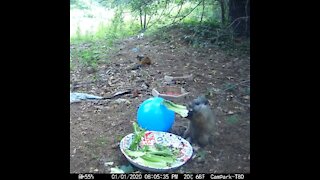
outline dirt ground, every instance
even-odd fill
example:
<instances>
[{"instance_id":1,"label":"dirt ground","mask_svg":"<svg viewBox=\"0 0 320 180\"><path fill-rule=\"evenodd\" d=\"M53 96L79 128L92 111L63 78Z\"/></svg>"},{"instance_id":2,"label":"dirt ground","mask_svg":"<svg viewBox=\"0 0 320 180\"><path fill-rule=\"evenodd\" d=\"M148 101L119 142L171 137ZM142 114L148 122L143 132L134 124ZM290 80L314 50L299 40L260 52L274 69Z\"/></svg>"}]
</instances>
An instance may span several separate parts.
<instances>
[{"instance_id":1,"label":"dirt ground","mask_svg":"<svg viewBox=\"0 0 320 180\"><path fill-rule=\"evenodd\" d=\"M172 31L166 39L156 36L139 39L135 37L129 38L117 43L116 46L108 56L108 62L99 64L96 70L78 67L70 73L71 79L71 92L83 92L101 96L108 97L117 92L129 90L129 93L121 95L111 99L96 101L86 101L70 104L70 173L110 173L110 168L123 165L130 165L122 154L119 148L121 138L132 132L132 122L136 120L136 113L140 103L151 97L151 89L163 87L165 75L182 75L193 74L193 80L179 81L173 85L185 88L190 94L178 103L185 104L201 94L207 94L211 105L217 115L215 138L215 144L206 147L202 153L196 152L194 157L175 172L182 173L250 173L250 55L236 55L228 53L213 47L193 47L189 45L178 36L178 32ZM188 121L176 115L174 126L170 132L181 135L185 129ZM152 64L136 69L135 67L138 62L136 55L143 54L151 59ZM106 165L107 162L113 162L113 165ZM71 45L71 50L78 47Z\"/></svg>"}]
</instances>

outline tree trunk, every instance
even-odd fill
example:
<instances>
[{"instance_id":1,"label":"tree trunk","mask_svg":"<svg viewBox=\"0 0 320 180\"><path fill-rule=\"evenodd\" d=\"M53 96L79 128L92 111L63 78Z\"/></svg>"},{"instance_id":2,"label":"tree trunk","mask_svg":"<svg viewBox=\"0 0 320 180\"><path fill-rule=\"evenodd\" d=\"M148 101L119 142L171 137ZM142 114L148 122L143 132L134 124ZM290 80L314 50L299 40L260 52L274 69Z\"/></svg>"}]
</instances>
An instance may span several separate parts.
<instances>
[{"instance_id":1,"label":"tree trunk","mask_svg":"<svg viewBox=\"0 0 320 180\"><path fill-rule=\"evenodd\" d=\"M232 26L233 31L237 37L242 36L247 36L247 38L250 34L250 1L248 0L229 0L229 12L230 22L232 23L231 28Z\"/></svg>"},{"instance_id":2,"label":"tree trunk","mask_svg":"<svg viewBox=\"0 0 320 180\"><path fill-rule=\"evenodd\" d=\"M221 15L221 21L222 25L225 25L225 4L224 0L220 0Z\"/></svg>"},{"instance_id":3,"label":"tree trunk","mask_svg":"<svg viewBox=\"0 0 320 180\"><path fill-rule=\"evenodd\" d=\"M140 6L140 19L141 31L143 29L143 25L142 16L142 10Z\"/></svg>"},{"instance_id":4,"label":"tree trunk","mask_svg":"<svg viewBox=\"0 0 320 180\"><path fill-rule=\"evenodd\" d=\"M144 31L146 28L146 23L147 13L145 9L145 11L144 14L145 12L144 17Z\"/></svg>"},{"instance_id":5,"label":"tree trunk","mask_svg":"<svg viewBox=\"0 0 320 180\"><path fill-rule=\"evenodd\" d=\"M205 0L202 0L203 5L201 17L200 22L201 25L203 19L205 6Z\"/></svg>"}]
</instances>

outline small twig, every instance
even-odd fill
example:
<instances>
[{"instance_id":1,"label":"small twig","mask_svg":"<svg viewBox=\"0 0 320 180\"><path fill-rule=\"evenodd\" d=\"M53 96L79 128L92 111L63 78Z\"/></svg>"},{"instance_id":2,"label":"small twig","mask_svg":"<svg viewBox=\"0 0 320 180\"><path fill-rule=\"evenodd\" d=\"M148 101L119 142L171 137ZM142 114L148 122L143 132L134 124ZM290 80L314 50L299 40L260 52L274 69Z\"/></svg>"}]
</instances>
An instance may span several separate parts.
<instances>
[{"instance_id":1,"label":"small twig","mask_svg":"<svg viewBox=\"0 0 320 180\"><path fill-rule=\"evenodd\" d=\"M250 104L245 104L239 101L235 98L233 98L234 101L242 105L250 108Z\"/></svg>"},{"instance_id":2,"label":"small twig","mask_svg":"<svg viewBox=\"0 0 320 180\"><path fill-rule=\"evenodd\" d=\"M250 82L250 80L246 80L244 81L243 81L234 85L231 87L229 87L221 91L226 91L240 85L246 83L246 82Z\"/></svg>"},{"instance_id":3,"label":"small twig","mask_svg":"<svg viewBox=\"0 0 320 180\"><path fill-rule=\"evenodd\" d=\"M149 15L149 18L146 24L146 27L150 28L148 25L152 17L153 15L154 17L154 14L150 14L152 15Z\"/></svg>"},{"instance_id":4,"label":"small twig","mask_svg":"<svg viewBox=\"0 0 320 180\"><path fill-rule=\"evenodd\" d=\"M243 19L247 19L251 16L246 16L244 17L239 17L237 18L231 23L226 27L226 29L230 28L236 21Z\"/></svg>"},{"instance_id":5,"label":"small twig","mask_svg":"<svg viewBox=\"0 0 320 180\"><path fill-rule=\"evenodd\" d=\"M111 99L125 95L131 93L131 90L124 90L126 91L122 91L118 92L111 96L107 97L104 97L100 100Z\"/></svg>"},{"instance_id":6,"label":"small twig","mask_svg":"<svg viewBox=\"0 0 320 180\"><path fill-rule=\"evenodd\" d=\"M108 70L107 70L105 74L107 74L112 70L110 69Z\"/></svg>"},{"instance_id":7,"label":"small twig","mask_svg":"<svg viewBox=\"0 0 320 180\"><path fill-rule=\"evenodd\" d=\"M173 22L171 23L174 24L176 19L180 13L181 10L184 3L184 0L180 1L180 4L181 2L180 7L175 17L174 18Z\"/></svg>"}]
</instances>

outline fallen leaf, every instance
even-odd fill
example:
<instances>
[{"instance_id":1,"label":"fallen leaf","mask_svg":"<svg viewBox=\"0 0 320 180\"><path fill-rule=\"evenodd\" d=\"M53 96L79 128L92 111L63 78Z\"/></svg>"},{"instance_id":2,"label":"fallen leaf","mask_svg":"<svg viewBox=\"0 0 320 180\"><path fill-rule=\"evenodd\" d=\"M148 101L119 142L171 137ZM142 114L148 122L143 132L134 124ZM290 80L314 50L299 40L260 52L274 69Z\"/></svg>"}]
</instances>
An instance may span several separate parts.
<instances>
[{"instance_id":1,"label":"fallen leaf","mask_svg":"<svg viewBox=\"0 0 320 180\"><path fill-rule=\"evenodd\" d=\"M132 96L133 98L138 97L140 93L138 89L134 89L132 92Z\"/></svg>"}]
</instances>

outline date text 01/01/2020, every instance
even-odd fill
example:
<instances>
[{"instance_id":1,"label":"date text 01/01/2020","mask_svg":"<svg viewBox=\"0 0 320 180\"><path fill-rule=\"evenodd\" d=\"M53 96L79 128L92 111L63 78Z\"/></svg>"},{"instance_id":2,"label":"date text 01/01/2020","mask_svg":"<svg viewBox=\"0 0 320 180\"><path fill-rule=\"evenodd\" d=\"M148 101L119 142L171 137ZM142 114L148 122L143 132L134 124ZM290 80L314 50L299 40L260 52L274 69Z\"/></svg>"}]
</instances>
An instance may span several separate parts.
<instances>
[{"instance_id":1,"label":"date text 01/01/2020","mask_svg":"<svg viewBox=\"0 0 320 180\"><path fill-rule=\"evenodd\" d=\"M131 180L137 179L135 180L142 179L181 179L179 178L186 180L200 180L205 179L206 176L209 176L210 179L244 179L244 174L236 174L232 175L230 174L226 175L216 174L152 174L154 173L148 174L143 174L137 173L139 174L111 174L111 179L117 180L126 179L133 179ZM85 179L89 179L91 178L87 178Z\"/></svg>"},{"instance_id":2,"label":"date text 01/01/2020","mask_svg":"<svg viewBox=\"0 0 320 180\"><path fill-rule=\"evenodd\" d=\"M142 179L170 179L172 177L173 179L177 179L179 178L174 178L175 176L172 174L156 174L150 173L152 174L111 174L111 179L117 180L118 178L118 180L123 179L130 179L132 180L137 179L135 180ZM178 175L177 173L176 177L177 175Z\"/></svg>"}]
</instances>

